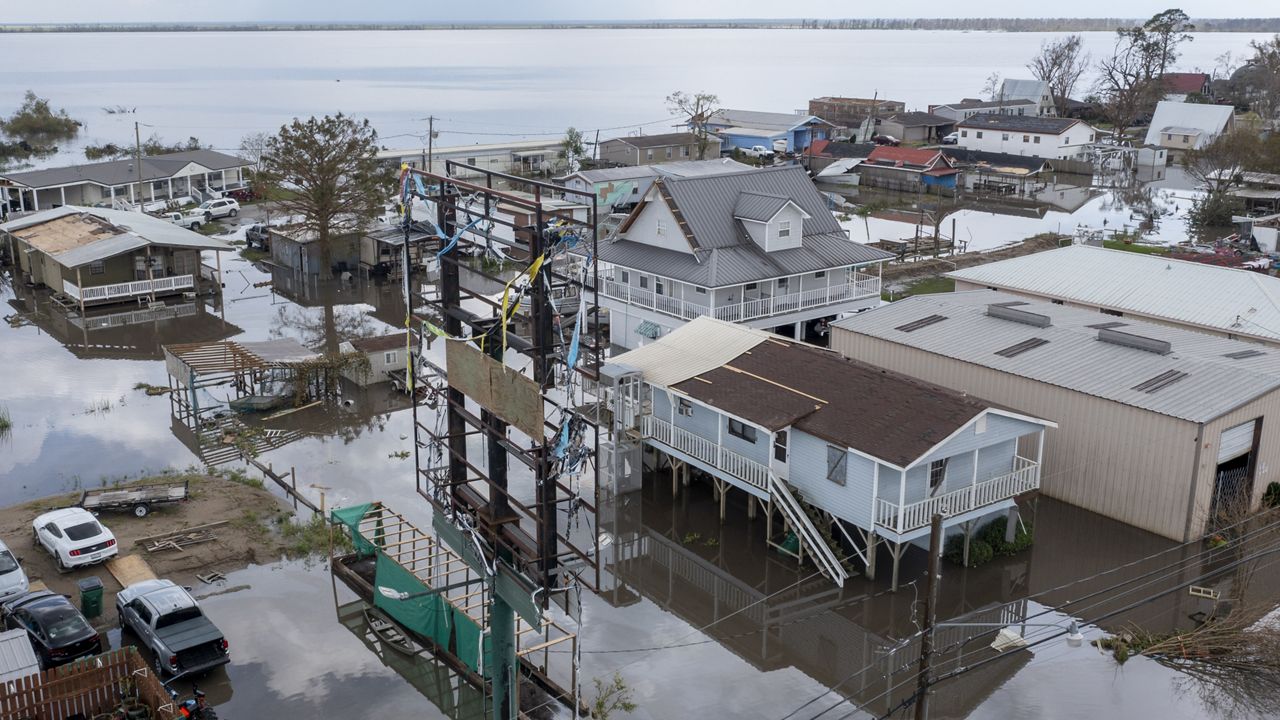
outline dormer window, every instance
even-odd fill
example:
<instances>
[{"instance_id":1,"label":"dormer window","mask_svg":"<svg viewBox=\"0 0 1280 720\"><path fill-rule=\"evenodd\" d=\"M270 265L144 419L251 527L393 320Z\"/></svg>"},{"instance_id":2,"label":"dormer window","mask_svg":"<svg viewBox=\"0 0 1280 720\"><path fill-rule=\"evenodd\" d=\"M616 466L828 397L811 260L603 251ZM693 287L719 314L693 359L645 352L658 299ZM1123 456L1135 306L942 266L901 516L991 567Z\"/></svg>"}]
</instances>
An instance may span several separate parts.
<instances>
[{"instance_id":1,"label":"dormer window","mask_svg":"<svg viewBox=\"0 0 1280 720\"><path fill-rule=\"evenodd\" d=\"M777 237L780 239L789 238L791 234L791 221L780 221L778 224L778 228Z\"/></svg>"}]
</instances>

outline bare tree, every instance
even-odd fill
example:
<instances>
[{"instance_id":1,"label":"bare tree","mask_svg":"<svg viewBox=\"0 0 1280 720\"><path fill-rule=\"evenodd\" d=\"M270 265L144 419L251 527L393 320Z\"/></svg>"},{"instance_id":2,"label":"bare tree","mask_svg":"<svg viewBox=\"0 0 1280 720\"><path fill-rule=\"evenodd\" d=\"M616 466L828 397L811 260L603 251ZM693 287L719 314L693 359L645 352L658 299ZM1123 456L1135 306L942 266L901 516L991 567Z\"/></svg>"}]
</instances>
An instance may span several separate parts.
<instances>
[{"instance_id":1,"label":"bare tree","mask_svg":"<svg viewBox=\"0 0 1280 720\"><path fill-rule=\"evenodd\" d=\"M1280 114L1280 34L1267 41L1254 41L1250 43L1254 53L1247 61L1245 66L1248 70L1248 85L1247 96L1252 107L1265 122L1273 123Z\"/></svg>"},{"instance_id":2,"label":"bare tree","mask_svg":"<svg viewBox=\"0 0 1280 720\"><path fill-rule=\"evenodd\" d=\"M998 100L1002 89L1002 78L998 72L992 72L986 79L982 91L982 97L992 101Z\"/></svg>"},{"instance_id":3,"label":"bare tree","mask_svg":"<svg viewBox=\"0 0 1280 720\"><path fill-rule=\"evenodd\" d=\"M271 136L266 133L260 132L247 134L241 138L238 150L240 154L243 158L252 162L256 169L260 169L267 146Z\"/></svg>"},{"instance_id":4,"label":"bare tree","mask_svg":"<svg viewBox=\"0 0 1280 720\"><path fill-rule=\"evenodd\" d=\"M1101 59L1097 65L1098 75L1096 90L1103 102L1102 113L1113 126L1117 136L1121 136L1149 110L1162 94L1160 81L1155 72L1156 66L1145 32L1140 28L1123 28L1117 31L1117 38L1112 54Z\"/></svg>"},{"instance_id":5,"label":"bare tree","mask_svg":"<svg viewBox=\"0 0 1280 720\"><path fill-rule=\"evenodd\" d=\"M698 160L705 159L706 151L709 145L709 139L707 125L713 115L719 111L719 99L716 95L704 92L689 94L682 91L677 91L667 96L666 103L669 111L685 118L688 125L698 138Z\"/></svg>"},{"instance_id":6,"label":"bare tree","mask_svg":"<svg viewBox=\"0 0 1280 720\"><path fill-rule=\"evenodd\" d=\"M1207 188L1209 195L1219 195L1227 191L1236 180L1240 172L1250 166L1251 162L1261 151L1259 138L1255 133L1241 128L1219 136L1203 148L1187 150L1181 161L1188 174Z\"/></svg>"},{"instance_id":7,"label":"bare tree","mask_svg":"<svg viewBox=\"0 0 1280 720\"><path fill-rule=\"evenodd\" d=\"M1090 56L1083 51L1083 37L1077 33L1055 40L1043 42L1039 52L1027 66L1035 78L1046 82L1054 98L1059 116L1066 116L1066 102L1071 96L1090 63Z\"/></svg>"}]
</instances>

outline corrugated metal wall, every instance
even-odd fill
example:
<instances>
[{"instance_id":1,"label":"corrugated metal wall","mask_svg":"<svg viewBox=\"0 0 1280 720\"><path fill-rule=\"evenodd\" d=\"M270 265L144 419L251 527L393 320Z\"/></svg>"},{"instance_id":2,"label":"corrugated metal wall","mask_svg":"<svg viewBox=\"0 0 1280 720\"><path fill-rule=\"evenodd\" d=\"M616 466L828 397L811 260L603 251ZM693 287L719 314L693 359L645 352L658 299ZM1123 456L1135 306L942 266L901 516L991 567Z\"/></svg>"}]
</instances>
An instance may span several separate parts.
<instances>
[{"instance_id":1,"label":"corrugated metal wall","mask_svg":"<svg viewBox=\"0 0 1280 720\"><path fill-rule=\"evenodd\" d=\"M1262 426L1256 460L1250 507L1257 507L1268 483L1280 480L1280 392L1272 392L1205 425L1204 442L1199 462L1195 504L1191 525L1193 535L1201 532L1207 520L1216 475L1217 459L1222 432L1242 423L1259 418Z\"/></svg>"},{"instance_id":2,"label":"corrugated metal wall","mask_svg":"<svg viewBox=\"0 0 1280 720\"><path fill-rule=\"evenodd\" d=\"M1042 470L1042 493L1172 539L1184 539L1197 429L1196 424L962 362L833 327L832 348L845 355L982 398L1017 411L1057 422L1060 428L1046 431L1044 464ZM1225 421L1223 429L1234 423ZM1236 423L1249 419L1241 416Z\"/></svg>"}]
</instances>

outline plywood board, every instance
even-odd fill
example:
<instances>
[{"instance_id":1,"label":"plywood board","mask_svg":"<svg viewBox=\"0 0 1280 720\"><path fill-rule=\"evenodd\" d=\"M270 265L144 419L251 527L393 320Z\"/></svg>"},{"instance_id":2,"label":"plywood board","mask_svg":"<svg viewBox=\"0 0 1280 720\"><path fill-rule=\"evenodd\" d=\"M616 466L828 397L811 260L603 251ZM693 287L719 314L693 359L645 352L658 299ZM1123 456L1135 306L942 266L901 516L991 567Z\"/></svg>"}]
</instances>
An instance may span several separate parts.
<instances>
[{"instance_id":1,"label":"plywood board","mask_svg":"<svg viewBox=\"0 0 1280 720\"><path fill-rule=\"evenodd\" d=\"M108 560L105 564L108 570L123 588L144 580L156 579L157 577L143 557L139 555L134 555L121 556Z\"/></svg>"},{"instance_id":2,"label":"plywood board","mask_svg":"<svg viewBox=\"0 0 1280 720\"><path fill-rule=\"evenodd\" d=\"M532 379L486 355L463 341L449 340L446 345L446 371L450 386L462 393L539 443L545 439L543 398L539 387Z\"/></svg>"}]
</instances>

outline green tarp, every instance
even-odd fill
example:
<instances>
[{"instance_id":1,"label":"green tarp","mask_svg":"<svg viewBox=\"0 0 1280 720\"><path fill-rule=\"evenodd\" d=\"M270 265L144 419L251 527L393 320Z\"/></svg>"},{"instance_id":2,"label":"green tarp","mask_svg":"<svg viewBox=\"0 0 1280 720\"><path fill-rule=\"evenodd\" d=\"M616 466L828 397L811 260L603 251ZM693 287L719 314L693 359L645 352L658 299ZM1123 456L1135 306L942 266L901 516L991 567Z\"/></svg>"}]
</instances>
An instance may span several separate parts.
<instances>
[{"instance_id":1,"label":"green tarp","mask_svg":"<svg viewBox=\"0 0 1280 720\"><path fill-rule=\"evenodd\" d=\"M438 595L420 595L428 589L420 579L382 553L377 554L373 595L374 605L383 610L407 628L432 639L442 647L448 648L449 630L448 605L442 602ZM383 594L380 588L388 588L395 592L406 593L411 597L402 600L390 598Z\"/></svg>"},{"instance_id":2,"label":"green tarp","mask_svg":"<svg viewBox=\"0 0 1280 720\"><path fill-rule=\"evenodd\" d=\"M376 547L362 536L359 531L359 525L372 506L371 502L347 507L333 509L330 515L331 521L344 525L347 529L352 540L356 552L361 555L369 555L375 553Z\"/></svg>"},{"instance_id":3,"label":"green tarp","mask_svg":"<svg viewBox=\"0 0 1280 720\"><path fill-rule=\"evenodd\" d=\"M478 672L480 668L479 662L480 652L480 627L464 613L456 608L451 607L457 642L457 657L471 669Z\"/></svg>"}]
</instances>

